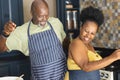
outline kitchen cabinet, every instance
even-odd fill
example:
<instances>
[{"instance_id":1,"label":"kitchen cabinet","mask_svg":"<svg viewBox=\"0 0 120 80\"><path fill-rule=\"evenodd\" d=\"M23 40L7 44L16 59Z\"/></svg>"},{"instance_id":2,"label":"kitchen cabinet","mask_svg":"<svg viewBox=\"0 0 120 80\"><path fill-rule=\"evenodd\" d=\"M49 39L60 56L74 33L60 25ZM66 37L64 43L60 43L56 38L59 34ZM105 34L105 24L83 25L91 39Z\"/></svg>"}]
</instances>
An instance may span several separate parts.
<instances>
[{"instance_id":1,"label":"kitchen cabinet","mask_svg":"<svg viewBox=\"0 0 120 80\"><path fill-rule=\"evenodd\" d=\"M80 21L79 23L80 17L79 18L80 10L80 1L78 0L58 0L56 1L57 3L57 17L60 19L64 26L64 29L67 35L70 39L71 40L76 37L77 37L79 33Z\"/></svg>"},{"instance_id":2,"label":"kitchen cabinet","mask_svg":"<svg viewBox=\"0 0 120 80\"><path fill-rule=\"evenodd\" d=\"M31 76L30 67L30 62L29 57L24 56L21 52L17 51L10 51L12 52L8 52L0 53L0 77L7 76L19 76L23 74L24 74L23 78L25 79L23 80L30 80L30 74Z\"/></svg>"},{"instance_id":3,"label":"kitchen cabinet","mask_svg":"<svg viewBox=\"0 0 120 80\"><path fill-rule=\"evenodd\" d=\"M67 52L68 54L68 48L71 40L75 38L79 35L79 33L80 21L79 23L80 19L79 15L80 13L80 0L56 0L56 5L57 9L56 7L57 15L57 16L63 24L65 32L66 32L67 38L63 43L63 48L66 55L67 56L68 56Z\"/></svg>"},{"instance_id":4,"label":"kitchen cabinet","mask_svg":"<svg viewBox=\"0 0 120 80\"><path fill-rule=\"evenodd\" d=\"M0 0L0 34L3 29L4 24L8 21L11 20L17 24L18 27L19 25L23 24L23 1L21 0Z\"/></svg>"}]
</instances>

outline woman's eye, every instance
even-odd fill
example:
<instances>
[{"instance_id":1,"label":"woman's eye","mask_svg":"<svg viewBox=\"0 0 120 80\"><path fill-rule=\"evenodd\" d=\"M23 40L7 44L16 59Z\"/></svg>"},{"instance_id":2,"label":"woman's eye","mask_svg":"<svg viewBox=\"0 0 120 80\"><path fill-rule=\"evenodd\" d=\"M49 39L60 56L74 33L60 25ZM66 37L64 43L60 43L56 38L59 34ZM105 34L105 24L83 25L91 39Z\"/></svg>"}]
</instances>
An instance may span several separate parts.
<instances>
[{"instance_id":1,"label":"woman's eye","mask_svg":"<svg viewBox=\"0 0 120 80\"><path fill-rule=\"evenodd\" d=\"M96 34L92 33L90 34L94 35Z\"/></svg>"},{"instance_id":2,"label":"woman's eye","mask_svg":"<svg viewBox=\"0 0 120 80\"><path fill-rule=\"evenodd\" d=\"M85 28L85 32L87 32L88 34L88 32Z\"/></svg>"}]
</instances>

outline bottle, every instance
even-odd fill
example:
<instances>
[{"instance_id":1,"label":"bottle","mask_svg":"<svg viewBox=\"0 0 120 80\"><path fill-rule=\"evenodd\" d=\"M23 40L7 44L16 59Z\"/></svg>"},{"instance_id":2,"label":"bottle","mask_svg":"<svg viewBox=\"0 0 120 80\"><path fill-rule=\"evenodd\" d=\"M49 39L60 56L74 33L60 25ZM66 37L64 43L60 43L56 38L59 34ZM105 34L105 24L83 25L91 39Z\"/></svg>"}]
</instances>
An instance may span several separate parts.
<instances>
[{"instance_id":1,"label":"bottle","mask_svg":"<svg viewBox=\"0 0 120 80\"><path fill-rule=\"evenodd\" d=\"M77 10L74 10L72 11L73 15L73 25L74 29L77 29L78 27L78 19L76 18L78 18L77 14Z\"/></svg>"}]
</instances>

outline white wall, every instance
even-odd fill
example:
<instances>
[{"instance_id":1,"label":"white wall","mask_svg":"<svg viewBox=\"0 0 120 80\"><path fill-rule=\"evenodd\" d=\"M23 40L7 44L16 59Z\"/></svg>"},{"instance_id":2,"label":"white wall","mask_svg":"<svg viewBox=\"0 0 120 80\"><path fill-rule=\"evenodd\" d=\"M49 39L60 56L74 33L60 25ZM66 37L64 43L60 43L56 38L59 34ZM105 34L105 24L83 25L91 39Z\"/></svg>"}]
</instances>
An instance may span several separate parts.
<instances>
[{"instance_id":1,"label":"white wall","mask_svg":"<svg viewBox=\"0 0 120 80\"><path fill-rule=\"evenodd\" d=\"M23 10L24 14L24 22L27 22L30 18L31 20L31 16L30 11L32 1L35 1L33 0L23 0L23 8L24 12ZM50 12L50 16L52 16L56 17L56 0L46 0L48 3Z\"/></svg>"}]
</instances>

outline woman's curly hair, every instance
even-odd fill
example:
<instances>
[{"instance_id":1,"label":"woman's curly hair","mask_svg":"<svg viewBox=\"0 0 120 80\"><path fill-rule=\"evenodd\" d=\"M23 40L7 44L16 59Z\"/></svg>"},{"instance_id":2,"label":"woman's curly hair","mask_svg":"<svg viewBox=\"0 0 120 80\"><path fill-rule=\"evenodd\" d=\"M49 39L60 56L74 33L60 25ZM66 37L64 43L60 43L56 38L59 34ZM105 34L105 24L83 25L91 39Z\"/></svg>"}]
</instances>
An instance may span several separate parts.
<instances>
[{"instance_id":1,"label":"woman's curly hair","mask_svg":"<svg viewBox=\"0 0 120 80\"><path fill-rule=\"evenodd\" d=\"M93 21L97 23L99 27L104 21L104 16L102 12L102 11L97 8L95 8L91 6L90 6L86 8L85 8L81 11L80 18L80 22L82 22L82 26L86 21Z\"/></svg>"}]
</instances>

